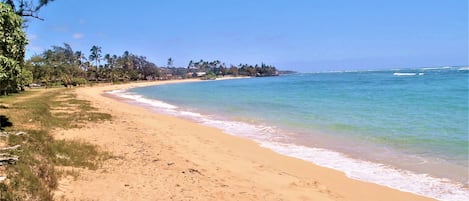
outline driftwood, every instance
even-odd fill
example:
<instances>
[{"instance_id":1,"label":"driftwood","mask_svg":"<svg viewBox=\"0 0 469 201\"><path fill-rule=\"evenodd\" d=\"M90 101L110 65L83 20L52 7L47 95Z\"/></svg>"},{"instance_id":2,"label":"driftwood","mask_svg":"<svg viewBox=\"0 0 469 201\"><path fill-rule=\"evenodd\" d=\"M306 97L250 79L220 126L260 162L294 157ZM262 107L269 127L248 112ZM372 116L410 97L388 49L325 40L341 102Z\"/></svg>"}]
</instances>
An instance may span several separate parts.
<instances>
[{"instance_id":1,"label":"driftwood","mask_svg":"<svg viewBox=\"0 0 469 201\"><path fill-rule=\"evenodd\" d=\"M5 153L0 153L0 166L6 165L9 164L14 164L19 160L19 156L9 154ZM26 135L27 133L23 131L19 131L17 132L0 132L0 136L3 137L7 137L11 135L21 136L22 135ZM0 148L0 151L8 151L15 150L21 147L21 145L14 145L16 146L6 147Z\"/></svg>"},{"instance_id":2,"label":"driftwood","mask_svg":"<svg viewBox=\"0 0 469 201\"><path fill-rule=\"evenodd\" d=\"M14 146L8 147L0 148L0 151L15 150L19 148L20 147L22 146L20 145L16 145Z\"/></svg>"},{"instance_id":3,"label":"driftwood","mask_svg":"<svg viewBox=\"0 0 469 201\"><path fill-rule=\"evenodd\" d=\"M15 155L5 154L0 154L0 166L8 164L15 164L19 159L19 157Z\"/></svg>"},{"instance_id":4,"label":"driftwood","mask_svg":"<svg viewBox=\"0 0 469 201\"><path fill-rule=\"evenodd\" d=\"M16 132L0 132L0 137L8 137L10 135L15 135L17 136L26 135L27 133L23 131L17 131L19 132L14 133Z\"/></svg>"},{"instance_id":5,"label":"driftwood","mask_svg":"<svg viewBox=\"0 0 469 201\"><path fill-rule=\"evenodd\" d=\"M22 135L26 135L27 133L23 131L20 131L15 134L15 135L19 136Z\"/></svg>"}]
</instances>

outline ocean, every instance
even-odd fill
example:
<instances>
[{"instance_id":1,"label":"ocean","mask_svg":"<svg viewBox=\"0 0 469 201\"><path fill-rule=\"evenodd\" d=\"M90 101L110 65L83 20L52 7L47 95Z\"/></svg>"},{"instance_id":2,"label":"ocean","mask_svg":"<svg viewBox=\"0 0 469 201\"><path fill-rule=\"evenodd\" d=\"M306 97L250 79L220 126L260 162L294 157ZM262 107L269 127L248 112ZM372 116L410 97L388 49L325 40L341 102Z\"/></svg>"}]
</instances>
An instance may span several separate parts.
<instances>
[{"instance_id":1,"label":"ocean","mask_svg":"<svg viewBox=\"0 0 469 201\"><path fill-rule=\"evenodd\" d=\"M272 77L199 82L161 85L108 92L129 99L132 104L139 104L157 112L173 115L206 125L219 128L229 134L249 138L268 148L282 154L302 159L318 165L335 169L343 172L350 178L371 182L397 189L441 200L469 200L469 181L468 156L469 148L468 131L469 121L468 112L469 72L467 67L443 67L441 68L423 68L370 71L332 72L294 74Z\"/></svg>"}]
</instances>

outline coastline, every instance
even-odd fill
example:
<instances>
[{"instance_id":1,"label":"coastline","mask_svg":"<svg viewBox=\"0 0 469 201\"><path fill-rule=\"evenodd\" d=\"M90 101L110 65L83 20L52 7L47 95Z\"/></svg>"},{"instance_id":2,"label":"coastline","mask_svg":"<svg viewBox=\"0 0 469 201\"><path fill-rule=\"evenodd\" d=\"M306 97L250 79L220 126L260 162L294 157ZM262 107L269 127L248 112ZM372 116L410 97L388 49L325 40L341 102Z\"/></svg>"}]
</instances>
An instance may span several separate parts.
<instances>
[{"instance_id":1,"label":"coastline","mask_svg":"<svg viewBox=\"0 0 469 201\"><path fill-rule=\"evenodd\" d=\"M66 179L60 182L62 188L56 194L69 199L88 199L111 200L119 199L150 200L157 198L163 200L290 200L432 200L427 198L381 186L347 178L344 173L321 167L305 161L281 155L260 146L253 141L226 134L219 130L174 117L155 113L144 108L128 104L122 101L103 95L104 91L163 84L186 82L193 82L198 80L177 80L179 81L148 82L80 88L76 89L79 98L91 101L94 106L113 116L113 121L95 125L88 125L83 129L57 131L56 138L85 140L98 145L118 157L105 162L103 167L95 171L84 170L77 180Z\"/></svg>"}]
</instances>

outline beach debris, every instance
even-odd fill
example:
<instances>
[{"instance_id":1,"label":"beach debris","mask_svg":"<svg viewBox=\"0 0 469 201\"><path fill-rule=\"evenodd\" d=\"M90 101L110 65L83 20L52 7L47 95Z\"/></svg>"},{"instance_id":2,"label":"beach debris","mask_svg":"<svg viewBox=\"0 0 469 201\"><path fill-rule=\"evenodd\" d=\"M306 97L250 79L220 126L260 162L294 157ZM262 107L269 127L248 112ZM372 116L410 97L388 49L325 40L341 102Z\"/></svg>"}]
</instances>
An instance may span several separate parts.
<instances>
[{"instance_id":1,"label":"beach debris","mask_svg":"<svg viewBox=\"0 0 469 201\"><path fill-rule=\"evenodd\" d=\"M8 147L0 148L0 151L15 150L19 148L20 147L22 146L20 145L16 145L14 146Z\"/></svg>"},{"instance_id":2,"label":"beach debris","mask_svg":"<svg viewBox=\"0 0 469 201\"><path fill-rule=\"evenodd\" d=\"M199 170L191 168L189 168L188 171L190 173L196 173L200 175L203 175ZM183 174L187 173L185 172L187 171L182 171Z\"/></svg>"},{"instance_id":3,"label":"beach debris","mask_svg":"<svg viewBox=\"0 0 469 201\"><path fill-rule=\"evenodd\" d=\"M16 132L9 132L3 131L5 132L0 132L0 137L8 137L10 135L15 135L17 136L26 135L27 133L23 131L19 131L15 133Z\"/></svg>"},{"instance_id":4,"label":"beach debris","mask_svg":"<svg viewBox=\"0 0 469 201\"><path fill-rule=\"evenodd\" d=\"M26 135L27 133L23 131L20 131L15 134L15 135L19 136L22 135Z\"/></svg>"},{"instance_id":5,"label":"beach debris","mask_svg":"<svg viewBox=\"0 0 469 201\"><path fill-rule=\"evenodd\" d=\"M6 180L7 177L5 176L0 176L0 182Z\"/></svg>"},{"instance_id":6,"label":"beach debris","mask_svg":"<svg viewBox=\"0 0 469 201\"><path fill-rule=\"evenodd\" d=\"M0 154L0 166L2 166L8 164L15 164L19 159L19 157L15 155L7 154Z\"/></svg>"},{"instance_id":7,"label":"beach debris","mask_svg":"<svg viewBox=\"0 0 469 201\"><path fill-rule=\"evenodd\" d=\"M171 162L166 164L169 166L176 164L173 162Z\"/></svg>"},{"instance_id":8,"label":"beach debris","mask_svg":"<svg viewBox=\"0 0 469 201\"><path fill-rule=\"evenodd\" d=\"M56 154L56 158L61 159L68 160L71 158L68 156L60 154Z\"/></svg>"},{"instance_id":9,"label":"beach debris","mask_svg":"<svg viewBox=\"0 0 469 201\"><path fill-rule=\"evenodd\" d=\"M198 173L199 175L203 175L202 174L199 170L190 168L189 171L191 173Z\"/></svg>"}]
</instances>

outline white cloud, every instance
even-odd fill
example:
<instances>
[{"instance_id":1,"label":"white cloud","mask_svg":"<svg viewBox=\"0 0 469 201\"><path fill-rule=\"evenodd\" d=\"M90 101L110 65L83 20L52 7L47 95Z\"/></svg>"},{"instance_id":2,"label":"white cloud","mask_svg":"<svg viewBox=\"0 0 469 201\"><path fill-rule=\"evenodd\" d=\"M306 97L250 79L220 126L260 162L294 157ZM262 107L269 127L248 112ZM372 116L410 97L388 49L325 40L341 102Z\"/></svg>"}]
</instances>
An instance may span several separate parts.
<instances>
[{"instance_id":1,"label":"white cloud","mask_svg":"<svg viewBox=\"0 0 469 201\"><path fill-rule=\"evenodd\" d=\"M84 34L82 33L75 33L71 36L75 39L80 39L84 37Z\"/></svg>"}]
</instances>

